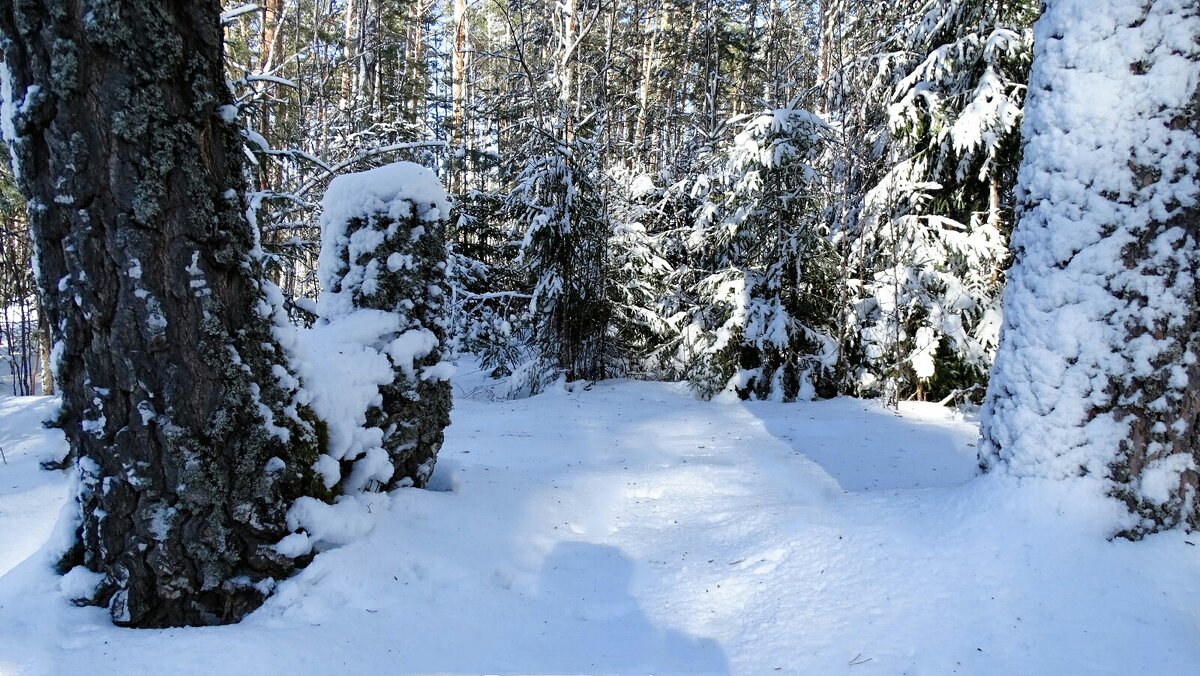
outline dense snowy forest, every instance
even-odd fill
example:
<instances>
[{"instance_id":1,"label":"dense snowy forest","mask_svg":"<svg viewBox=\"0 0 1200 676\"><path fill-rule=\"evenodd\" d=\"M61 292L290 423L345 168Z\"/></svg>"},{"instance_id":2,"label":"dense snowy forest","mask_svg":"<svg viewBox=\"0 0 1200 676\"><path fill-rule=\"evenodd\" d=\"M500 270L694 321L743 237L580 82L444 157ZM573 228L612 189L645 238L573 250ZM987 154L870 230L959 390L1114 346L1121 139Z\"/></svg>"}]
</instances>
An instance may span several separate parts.
<instances>
[{"instance_id":1,"label":"dense snowy forest","mask_svg":"<svg viewBox=\"0 0 1200 676\"><path fill-rule=\"evenodd\" d=\"M19 622L13 643L0 642L0 673L54 673L87 663L50 645L73 622L63 599L104 614L87 626L127 646L108 625L151 628L240 623L239 668L282 669L253 645L288 624L359 623L336 606L378 613L416 638L400 671L671 672L873 671L1191 673L1200 653L1172 641L1199 622L1200 566L1193 540L1200 516L1200 5L1194 0L629 0L162 0L11 0L0 8L0 238L0 338L4 370L0 441L13 488L0 490L0 536L19 544L0 564L0 622ZM521 617L513 627L484 627L465 651L441 639L477 599L487 615ZM988 631L982 593L1002 597L1023 629L1005 638ZM359 669L385 664L383 624L363 619ZM412 615L431 599L386 584L452 587L427 627ZM178 671L199 671L213 634L180 642ZM1111 652L1124 631L1156 649L1153 659ZM566 614L547 645L520 628ZM171 670L150 653L109 665ZM938 639L943 606L965 627ZM1002 582L973 588L972 566ZM697 571L689 550L729 575Z\"/></svg>"},{"instance_id":2,"label":"dense snowy forest","mask_svg":"<svg viewBox=\"0 0 1200 676\"><path fill-rule=\"evenodd\" d=\"M732 388L745 396L783 400L845 394L907 398L980 397L996 345L1019 148L1018 133L1031 53L1032 3L938 2L898 9L876 3L830 2L458 3L446 8L421 3L266 4L265 11L228 19L231 74L236 81L266 248L278 261L280 281L288 297L312 296L314 190L330 172L403 158L436 166L456 201L451 228L454 347L483 355L485 365L511 377L512 394L534 394L564 374L568 380L622 376L689 381L702 397Z\"/></svg>"},{"instance_id":3,"label":"dense snowy forest","mask_svg":"<svg viewBox=\"0 0 1200 676\"><path fill-rule=\"evenodd\" d=\"M996 348L1019 149L1019 128L1029 66L1035 3L940 0L898 8L875 3L693 2L583 3L286 2L275 0L258 7L229 5L224 15L227 74L233 85L236 122L244 140L255 216L272 276L289 301L317 294L319 195L330 176L406 159L435 167L455 200L451 229L452 344L480 355L499 373L514 374L512 392L535 393L564 373L570 380L622 376L688 380L702 397L734 388L745 396L785 400L838 394L979 401Z\"/></svg>"}]
</instances>

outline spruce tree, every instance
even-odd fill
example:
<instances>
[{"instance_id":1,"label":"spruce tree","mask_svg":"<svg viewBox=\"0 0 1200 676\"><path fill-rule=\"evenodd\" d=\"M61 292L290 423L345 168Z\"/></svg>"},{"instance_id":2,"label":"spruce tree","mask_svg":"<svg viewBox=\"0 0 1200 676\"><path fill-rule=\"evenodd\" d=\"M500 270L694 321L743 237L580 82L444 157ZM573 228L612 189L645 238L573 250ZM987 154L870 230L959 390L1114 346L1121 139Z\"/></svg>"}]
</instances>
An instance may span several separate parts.
<instances>
[{"instance_id":1,"label":"spruce tree","mask_svg":"<svg viewBox=\"0 0 1200 676\"><path fill-rule=\"evenodd\" d=\"M893 396L931 393L939 397L982 381L993 358L998 336L1000 292L1003 288L1012 197L1019 157L1019 131L1031 46L1029 27L1036 10L1023 0L1001 3L978 0L927 0L910 18L899 22L878 59L880 72L869 92L874 104L887 109L887 171L866 191L864 229L851 245L858 250L862 268L861 295L855 306L858 351L864 369L857 379L862 392L885 391Z\"/></svg>"},{"instance_id":2,"label":"spruce tree","mask_svg":"<svg viewBox=\"0 0 1200 676\"><path fill-rule=\"evenodd\" d=\"M834 351L830 331L834 308L828 290L835 265L832 248L819 222L816 197L821 179L813 166L831 135L831 127L816 114L797 108L782 108L740 119L741 130L718 157L711 173L700 177L692 193L702 198L689 240L698 266L706 272L693 289L699 305L694 323L704 327L690 371L692 383L706 397L729 387L745 398L790 400L815 397L817 387L825 388Z\"/></svg>"},{"instance_id":3,"label":"spruce tree","mask_svg":"<svg viewBox=\"0 0 1200 676\"><path fill-rule=\"evenodd\" d=\"M533 339L540 351L539 364L530 365L533 391L546 384L546 379L564 375L568 381L607 378L608 337L611 309L606 287L606 263L610 224L600 196L591 140L575 137L568 143L537 138L531 141L531 152L505 207L523 230L520 260L534 279L529 310L533 316Z\"/></svg>"}]
</instances>

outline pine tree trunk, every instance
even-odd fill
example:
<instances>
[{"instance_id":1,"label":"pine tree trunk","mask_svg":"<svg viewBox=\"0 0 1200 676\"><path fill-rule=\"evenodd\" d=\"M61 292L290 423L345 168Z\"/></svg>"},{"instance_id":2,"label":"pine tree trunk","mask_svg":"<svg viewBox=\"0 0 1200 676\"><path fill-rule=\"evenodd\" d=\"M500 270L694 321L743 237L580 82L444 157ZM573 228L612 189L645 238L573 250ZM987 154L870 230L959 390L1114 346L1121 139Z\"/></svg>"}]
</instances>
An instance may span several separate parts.
<instances>
[{"instance_id":1,"label":"pine tree trunk","mask_svg":"<svg viewBox=\"0 0 1200 676\"><path fill-rule=\"evenodd\" d=\"M413 28L412 51L411 57L413 66L415 85L412 89L412 97L410 103L410 115L413 122L418 123L424 113L424 106L426 91L426 75L424 65L424 20L425 6L423 0L415 0L412 11Z\"/></svg>"},{"instance_id":2,"label":"pine tree trunk","mask_svg":"<svg viewBox=\"0 0 1200 676\"><path fill-rule=\"evenodd\" d=\"M1035 27L1035 56L1024 123L1025 153L1019 180L1021 211L1013 239L1015 259L1006 292L1004 328L983 415L981 462L985 469L1002 467L1019 476L1096 480L1130 508L1130 522L1117 527L1129 538L1181 524L1200 528L1200 196L1200 92L1195 75L1200 64L1200 7L1195 3L1130 3L1123 0L1054 0Z\"/></svg>"},{"instance_id":3,"label":"pine tree trunk","mask_svg":"<svg viewBox=\"0 0 1200 676\"><path fill-rule=\"evenodd\" d=\"M454 0L453 10L454 32L454 43L452 57L452 111L450 132L452 152L463 153L463 159L454 163L451 175L450 190L456 194L463 190L466 151L464 128L465 123L464 112L466 101L466 55L467 11L466 0Z\"/></svg>"},{"instance_id":4,"label":"pine tree trunk","mask_svg":"<svg viewBox=\"0 0 1200 676\"><path fill-rule=\"evenodd\" d=\"M260 49L258 70L260 74L270 75L280 59L280 44L281 34L279 30L283 11L283 0L267 0L262 12ZM266 95L262 100L262 112L256 129L271 147L275 147L272 136L273 116L272 97ZM272 175L274 166L271 162L263 165L263 171L269 182L273 179Z\"/></svg>"},{"instance_id":5,"label":"pine tree trunk","mask_svg":"<svg viewBox=\"0 0 1200 676\"><path fill-rule=\"evenodd\" d=\"M651 10L646 20L650 27L650 37L646 41L641 60L640 81L638 92L638 111L635 122L633 144L634 152L640 154L644 157L649 154L645 140L650 98L651 83L655 80L656 67L657 45L659 34L668 27L669 8L660 5L655 10Z\"/></svg>"},{"instance_id":6,"label":"pine tree trunk","mask_svg":"<svg viewBox=\"0 0 1200 676\"><path fill-rule=\"evenodd\" d=\"M574 129L575 113L578 102L573 94L576 77L577 22L577 0L565 0L559 7L562 15L559 39L560 43L559 63L557 72L559 89L558 93L559 105L562 112L563 137L565 144L570 145L574 138Z\"/></svg>"},{"instance_id":7,"label":"pine tree trunk","mask_svg":"<svg viewBox=\"0 0 1200 676\"><path fill-rule=\"evenodd\" d=\"M344 28L342 52L343 56L343 68L341 76L339 106L342 111L348 111L355 94L354 81L354 74L357 67L359 49L355 46L357 5L365 0L347 0L344 11Z\"/></svg>"},{"instance_id":8,"label":"pine tree trunk","mask_svg":"<svg viewBox=\"0 0 1200 676\"><path fill-rule=\"evenodd\" d=\"M824 114L829 112L829 102L828 81L831 71L832 30L831 28L833 16L830 7L830 0L819 0L817 4L817 27L818 31L817 52L818 71L817 76L817 85L819 89L818 102L818 111Z\"/></svg>"},{"instance_id":9,"label":"pine tree trunk","mask_svg":"<svg viewBox=\"0 0 1200 676\"><path fill-rule=\"evenodd\" d=\"M314 420L305 408L296 409L271 370L288 362L272 331L273 295L262 282L253 233L245 217L240 141L228 115L231 96L225 85L218 0L119 0L91 5L62 0L18 0L0 8L0 28L15 101L21 101L10 143L30 212L47 319L62 347L58 374L64 403L61 422L80 472L78 541L63 561L105 574L92 603L107 604L117 624L148 627L231 622L257 606L276 579L288 575L297 563L272 547L289 532L285 514L294 497L319 490L310 468L318 452Z\"/></svg>"}]
</instances>

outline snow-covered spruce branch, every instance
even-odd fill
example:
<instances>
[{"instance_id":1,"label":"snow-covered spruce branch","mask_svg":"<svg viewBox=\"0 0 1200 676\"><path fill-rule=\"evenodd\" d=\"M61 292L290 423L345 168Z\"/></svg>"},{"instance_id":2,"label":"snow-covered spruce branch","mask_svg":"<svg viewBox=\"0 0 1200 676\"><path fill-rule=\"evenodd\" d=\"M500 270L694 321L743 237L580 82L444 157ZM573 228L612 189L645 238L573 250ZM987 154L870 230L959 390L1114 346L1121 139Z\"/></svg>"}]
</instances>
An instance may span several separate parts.
<instances>
[{"instance_id":1,"label":"snow-covered spruce branch","mask_svg":"<svg viewBox=\"0 0 1200 676\"><path fill-rule=\"evenodd\" d=\"M261 9L259 5L252 3L247 3L226 11L220 15L220 21L222 25L229 24L235 19L244 15L260 11Z\"/></svg>"}]
</instances>

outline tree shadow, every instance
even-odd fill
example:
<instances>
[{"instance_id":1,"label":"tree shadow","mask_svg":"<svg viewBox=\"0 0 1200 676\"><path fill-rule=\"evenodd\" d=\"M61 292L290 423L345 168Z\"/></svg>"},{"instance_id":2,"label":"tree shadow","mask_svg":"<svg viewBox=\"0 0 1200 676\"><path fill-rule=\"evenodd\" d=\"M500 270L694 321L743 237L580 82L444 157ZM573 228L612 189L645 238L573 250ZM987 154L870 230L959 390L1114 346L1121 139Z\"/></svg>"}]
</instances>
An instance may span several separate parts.
<instances>
[{"instance_id":1,"label":"tree shadow","mask_svg":"<svg viewBox=\"0 0 1200 676\"><path fill-rule=\"evenodd\" d=\"M560 542L546 558L538 585L538 600L546 615L546 631L537 648L553 671L571 673L729 673L728 659L719 645L712 639L694 637L678 631L654 626L631 593L634 570L633 562L615 547L585 542Z\"/></svg>"},{"instance_id":2,"label":"tree shadow","mask_svg":"<svg viewBox=\"0 0 1200 676\"><path fill-rule=\"evenodd\" d=\"M885 408L879 402L841 398L833 400L784 407L765 402L747 402L743 404L762 424L769 434L789 445L797 453L816 463L846 491L851 493L956 486L968 482L979 474L974 445L978 433L974 427L935 420L927 410L923 415L909 411L899 415Z\"/></svg>"}]
</instances>

